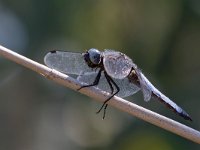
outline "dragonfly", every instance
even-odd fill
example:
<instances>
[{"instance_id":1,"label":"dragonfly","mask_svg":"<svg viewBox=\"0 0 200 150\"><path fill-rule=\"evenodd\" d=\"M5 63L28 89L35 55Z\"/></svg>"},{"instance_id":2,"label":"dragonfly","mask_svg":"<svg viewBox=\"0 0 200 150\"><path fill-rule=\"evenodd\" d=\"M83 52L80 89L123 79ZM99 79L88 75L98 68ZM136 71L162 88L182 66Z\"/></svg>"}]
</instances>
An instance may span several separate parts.
<instances>
[{"instance_id":1,"label":"dragonfly","mask_svg":"<svg viewBox=\"0 0 200 150\"><path fill-rule=\"evenodd\" d=\"M101 107L97 112L98 114L104 108L103 119L105 119L106 109L108 105L107 103L114 95L124 98L132 95L138 92L138 91L142 91L143 95L145 101L149 101L152 98L156 99L164 104L174 112L185 119L192 121L191 117L183 109L170 99L159 91L146 77L133 61L126 55L120 52L108 49L103 50L105 51L100 51L94 48L92 48L83 53L54 50L47 53L44 58L44 62L48 67L56 70L66 74L76 75L77 80L83 84L78 90L89 87L94 86L102 90L110 93L110 95L104 102Z\"/></svg>"}]
</instances>

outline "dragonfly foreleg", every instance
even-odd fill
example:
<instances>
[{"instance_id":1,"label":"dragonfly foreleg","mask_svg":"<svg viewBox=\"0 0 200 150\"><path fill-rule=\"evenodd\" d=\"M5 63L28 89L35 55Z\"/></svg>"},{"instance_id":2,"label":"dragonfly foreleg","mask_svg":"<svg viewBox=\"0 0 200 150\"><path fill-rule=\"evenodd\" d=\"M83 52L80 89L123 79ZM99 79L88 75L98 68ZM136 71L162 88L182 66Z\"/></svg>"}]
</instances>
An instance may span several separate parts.
<instances>
[{"instance_id":1,"label":"dragonfly foreleg","mask_svg":"<svg viewBox=\"0 0 200 150\"><path fill-rule=\"evenodd\" d=\"M98 85L98 84L100 80L102 69L100 69L96 77L95 78L94 82L92 84L88 85L85 85L81 86L78 90L77 88L78 91L82 89L83 88L94 86Z\"/></svg>"}]
</instances>

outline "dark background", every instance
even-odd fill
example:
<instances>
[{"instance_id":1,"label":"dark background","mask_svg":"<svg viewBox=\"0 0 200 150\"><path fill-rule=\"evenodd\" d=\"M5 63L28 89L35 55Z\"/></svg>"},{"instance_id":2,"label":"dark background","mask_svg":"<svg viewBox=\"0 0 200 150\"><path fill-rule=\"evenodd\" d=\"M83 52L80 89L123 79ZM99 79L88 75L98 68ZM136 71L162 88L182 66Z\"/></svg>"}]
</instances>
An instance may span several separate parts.
<instances>
[{"instance_id":1,"label":"dark background","mask_svg":"<svg viewBox=\"0 0 200 150\"><path fill-rule=\"evenodd\" d=\"M194 121L192 122L186 121L169 110L161 104L153 100L148 103L144 102L141 93L132 96L127 99L144 107L181 122L198 130L200 129L199 107L200 103L200 0L127 0L123 1L117 0L87 0L83 1L79 0L51 0L47 1L41 0L0 0L0 44L43 64L43 57L49 50L58 49L70 51L78 51L83 52L88 49L93 47L102 50L106 48L118 50L128 55L143 71L146 76L164 93L188 112ZM200 147L196 144L180 137L113 108L109 107L107 113L106 120L101 120L102 114L96 115L95 113L101 105L87 97L69 89L65 88L50 81L29 70L0 57L0 66L1 70L0 77L0 149L5 150L64 150L68 149L73 150L107 149L128 150L133 149L137 150L141 149L156 150L170 150L187 149L198 150Z\"/></svg>"}]
</instances>

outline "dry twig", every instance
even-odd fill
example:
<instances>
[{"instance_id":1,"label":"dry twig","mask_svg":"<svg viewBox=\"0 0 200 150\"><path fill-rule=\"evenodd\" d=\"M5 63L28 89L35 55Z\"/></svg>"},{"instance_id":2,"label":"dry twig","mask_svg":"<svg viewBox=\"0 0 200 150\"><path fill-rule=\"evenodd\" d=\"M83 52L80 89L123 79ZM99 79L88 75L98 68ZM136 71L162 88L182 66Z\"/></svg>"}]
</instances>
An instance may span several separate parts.
<instances>
[{"instance_id":1,"label":"dry twig","mask_svg":"<svg viewBox=\"0 0 200 150\"><path fill-rule=\"evenodd\" d=\"M168 118L151 111L146 109L131 102L125 100L121 98L115 96L107 103L110 105L120 110L128 113L145 121L155 125L164 129L170 131L187 139L197 143L200 144L200 132L180 123ZM79 82L65 74L59 72L55 70L49 68L43 65L25 57L14 52L0 45L0 55L14 62L19 64L40 74L47 78L56 82L57 83L74 90L78 89L81 86ZM103 102L106 98L108 95L104 92L96 88L92 87L88 88L85 88L79 91L79 92L91 97L98 101Z\"/></svg>"}]
</instances>

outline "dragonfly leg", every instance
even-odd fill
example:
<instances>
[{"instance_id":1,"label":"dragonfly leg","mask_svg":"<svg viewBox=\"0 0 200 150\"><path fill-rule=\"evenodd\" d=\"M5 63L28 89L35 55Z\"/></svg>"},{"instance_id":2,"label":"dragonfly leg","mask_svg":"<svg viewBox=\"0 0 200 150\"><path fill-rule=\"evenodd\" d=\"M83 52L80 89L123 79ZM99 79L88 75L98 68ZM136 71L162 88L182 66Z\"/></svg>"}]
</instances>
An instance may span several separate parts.
<instances>
[{"instance_id":1,"label":"dragonfly leg","mask_svg":"<svg viewBox=\"0 0 200 150\"><path fill-rule=\"evenodd\" d=\"M111 92L110 94L113 94L114 90L113 86L110 79L108 79L110 78L106 76L109 76L107 74L105 75L108 85L109 83L109 85Z\"/></svg>"},{"instance_id":2,"label":"dragonfly leg","mask_svg":"<svg viewBox=\"0 0 200 150\"><path fill-rule=\"evenodd\" d=\"M107 103L104 108L103 116L103 120L105 118L106 110L106 109L108 105Z\"/></svg>"},{"instance_id":3,"label":"dragonfly leg","mask_svg":"<svg viewBox=\"0 0 200 150\"><path fill-rule=\"evenodd\" d=\"M104 111L103 120L105 117L107 105L107 102L120 91L120 88L118 86L110 76L105 72L104 73L106 78L109 85L110 85L111 90L112 94L111 92L112 95L107 99L106 99L101 107L96 113L100 113L103 108L104 108ZM116 87L116 92L114 93L113 94L114 90L112 84Z\"/></svg>"},{"instance_id":4,"label":"dragonfly leg","mask_svg":"<svg viewBox=\"0 0 200 150\"><path fill-rule=\"evenodd\" d=\"M104 73L106 78L107 82L108 83L111 90L111 94L113 94L114 90L113 86L110 79L106 73ZM106 103L104 102L100 109L96 112L97 114L100 113L100 112L103 108L104 107L104 112L103 118L105 118L106 109L107 105L106 107L103 106L105 106ZM110 98L110 97L109 96L109 98ZM112 97L111 96L111 98L112 98Z\"/></svg>"},{"instance_id":5,"label":"dragonfly leg","mask_svg":"<svg viewBox=\"0 0 200 150\"><path fill-rule=\"evenodd\" d=\"M102 70L100 69L96 77L95 78L94 82L91 84L89 85L85 85L81 86L78 90L77 88L78 91L82 89L83 88L94 86L98 85L98 84L100 80Z\"/></svg>"}]
</instances>

